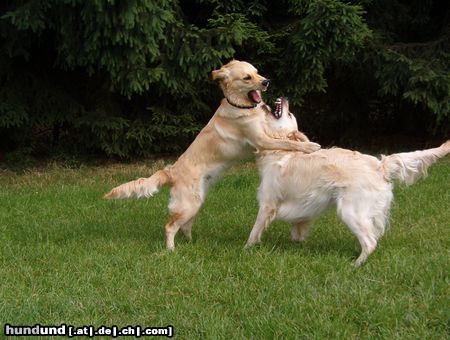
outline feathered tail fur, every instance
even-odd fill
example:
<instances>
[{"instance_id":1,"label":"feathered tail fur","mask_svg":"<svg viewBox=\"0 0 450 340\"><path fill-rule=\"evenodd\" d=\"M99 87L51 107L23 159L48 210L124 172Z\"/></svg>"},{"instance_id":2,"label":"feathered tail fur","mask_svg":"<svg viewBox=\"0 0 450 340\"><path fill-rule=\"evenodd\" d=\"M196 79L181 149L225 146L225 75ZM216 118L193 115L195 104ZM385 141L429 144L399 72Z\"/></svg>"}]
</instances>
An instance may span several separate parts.
<instances>
[{"instance_id":1,"label":"feathered tail fur","mask_svg":"<svg viewBox=\"0 0 450 340\"><path fill-rule=\"evenodd\" d=\"M108 193L103 198L109 199L132 198L147 198L152 196L159 191L159 190L163 185L168 184L170 180L166 170L160 170L156 172L149 178L142 178L129 182L123 184L119 186L114 188Z\"/></svg>"},{"instance_id":2,"label":"feathered tail fur","mask_svg":"<svg viewBox=\"0 0 450 340\"><path fill-rule=\"evenodd\" d=\"M409 185L413 183L422 176L426 176L428 167L439 159L450 153L450 140L447 141L439 147L425 150L405 153L400 153L382 157L382 168L387 179L392 180L396 179Z\"/></svg>"}]
</instances>

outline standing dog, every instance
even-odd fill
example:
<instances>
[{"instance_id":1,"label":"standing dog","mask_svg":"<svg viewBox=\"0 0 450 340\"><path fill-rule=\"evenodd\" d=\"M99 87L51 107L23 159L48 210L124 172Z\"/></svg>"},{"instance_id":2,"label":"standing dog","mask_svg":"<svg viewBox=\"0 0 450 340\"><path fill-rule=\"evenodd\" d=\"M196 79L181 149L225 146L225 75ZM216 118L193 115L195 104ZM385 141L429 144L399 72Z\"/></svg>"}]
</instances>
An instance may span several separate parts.
<instances>
[{"instance_id":1,"label":"standing dog","mask_svg":"<svg viewBox=\"0 0 450 340\"><path fill-rule=\"evenodd\" d=\"M248 63L235 60L212 72L212 78L218 81L223 91L225 98L210 121L200 132L193 142L173 165L158 171L149 178L143 178L123 184L111 190L105 197L110 199L114 198L149 197L156 193L162 186L166 184L171 186L169 209L171 217L165 227L167 249L174 250L174 237L180 228L185 236L190 240L193 220L203 203L209 187L233 161L243 158L256 150L281 150L300 151L308 153L318 150L320 146L314 143L272 138L267 132L266 121L266 105L262 102L261 91L265 91L269 84L269 80L259 75L257 69Z\"/></svg>"},{"instance_id":2,"label":"standing dog","mask_svg":"<svg viewBox=\"0 0 450 340\"><path fill-rule=\"evenodd\" d=\"M450 153L450 140L439 147L427 150L395 154L378 159L358 152L338 148L322 149L314 153L306 154L283 151L264 151L260 153L257 162L261 178L258 197L260 207L256 221L247 242L248 247L260 242L262 233L275 218L292 223L291 236L294 241L304 240L313 221L317 216L333 203L337 205L337 214L358 239L363 250L354 264L359 267L376 248L378 239L382 236L386 228L389 211L393 197L393 179L412 184L422 175L426 175L427 168L438 159ZM268 121L269 131L278 130L280 135L285 135L298 128L294 116L290 114L287 100L281 99L277 105L274 116ZM303 141L309 141L303 134L294 131L291 136Z\"/></svg>"}]
</instances>

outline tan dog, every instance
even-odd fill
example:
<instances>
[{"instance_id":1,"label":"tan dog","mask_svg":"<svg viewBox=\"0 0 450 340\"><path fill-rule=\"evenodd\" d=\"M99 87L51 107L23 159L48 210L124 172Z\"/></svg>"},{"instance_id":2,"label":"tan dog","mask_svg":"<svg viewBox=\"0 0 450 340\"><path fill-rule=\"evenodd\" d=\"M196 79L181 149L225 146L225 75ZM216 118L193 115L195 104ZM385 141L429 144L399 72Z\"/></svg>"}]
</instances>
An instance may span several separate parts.
<instances>
[{"instance_id":1,"label":"tan dog","mask_svg":"<svg viewBox=\"0 0 450 340\"><path fill-rule=\"evenodd\" d=\"M259 75L257 70L249 63L234 60L218 70L212 72L213 79L218 80L225 96L216 112L208 124L204 127L190 146L173 165L157 172L149 178L143 178L120 185L107 194L106 198L150 197L166 184L171 186L171 196L169 205L170 219L165 227L166 235L166 245L168 249L174 249L174 238L179 229L190 239L193 219L203 203L209 187L232 162L247 156L256 150L281 150L300 151L308 153L318 150L320 146L315 143L276 139L267 134L265 105L262 101L261 92L267 89L269 81L265 78Z\"/></svg>"},{"instance_id":2,"label":"tan dog","mask_svg":"<svg viewBox=\"0 0 450 340\"><path fill-rule=\"evenodd\" d=\"M260 242L262 233L275 218L292 223L291 237L295 242L304 240L313 221L319 214L332 204L336 204L338 215L359 240L362 251L354 265L360 266L376 248L378 239L382 236L386 228L390 208L393 197L393 179L411 184L422 175L426 174L427 168L438 159L450 153L450 140L439 147L427 150L395 154L378 159L358 152L338 148L322 149L314 153L306 154L283 151L264 151L260 153L257 162L261 177L261 182L258 193L260 207L256 221L247 242L248 247ZM278 131L282 136L297 129L297 123L289 111L287 100L283 100L275 110L275 117L268 121L268 131ZM290 134L300 140L307 140L306 136L298 132Z\"/></svg>"}]
</instances>

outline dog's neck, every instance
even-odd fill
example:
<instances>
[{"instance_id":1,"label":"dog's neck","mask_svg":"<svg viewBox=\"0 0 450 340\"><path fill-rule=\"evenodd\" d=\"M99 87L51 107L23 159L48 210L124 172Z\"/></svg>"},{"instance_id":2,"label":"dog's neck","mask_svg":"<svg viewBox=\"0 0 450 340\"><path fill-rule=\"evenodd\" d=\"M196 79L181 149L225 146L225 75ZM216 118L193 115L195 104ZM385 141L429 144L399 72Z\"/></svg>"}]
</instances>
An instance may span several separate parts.
<instances>
[{"instance_id":1,"label":"dog's neck","mask_svg":"<svg viewBox=\"0 0 450 340\"><path fill-rule=\"evenodd\" d=\"M233 102L227 97L225 97L227 101L231 106L241 109L252 109L254 108L259 104L255 103L251 105L240 105Z\"/></svg>"},{"instance_id":2,"label":"dog's neck","mask_svg":"<svg viewBox=\"0 0 450 340\"><path fill-rule=\"evenodd\" d=\"M218 116L227 119L238 119L240 118L254 116L256 111L261 112L259 113L264 114L264 110L260 110L262 105L265 105L263 101L254 107L246 109L242 109L238 107L232 105L228 102L226 98L223 98L219 107L217 111Z\"/></svg>"}]
</instances>

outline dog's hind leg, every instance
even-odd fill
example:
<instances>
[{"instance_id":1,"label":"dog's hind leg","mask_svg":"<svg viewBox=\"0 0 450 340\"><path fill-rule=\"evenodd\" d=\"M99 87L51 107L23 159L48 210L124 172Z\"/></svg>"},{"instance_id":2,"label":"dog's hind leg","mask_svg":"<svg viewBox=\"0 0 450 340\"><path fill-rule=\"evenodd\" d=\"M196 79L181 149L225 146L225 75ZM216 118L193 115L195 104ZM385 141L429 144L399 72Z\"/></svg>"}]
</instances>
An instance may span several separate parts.
<instances>
[{"instance_id":1,"label":"dog's hind leg","mask_svg":"<svg viewBox=\"0 0 450 340\"><path fill-rule=\"evenodd\" d=\"M195 195L195 193L189 192L183 188L177 188L173 187L171 193L171 200L169 205L170 215L169 222L165 225L166 237L166 246L168 250L174 250L175 246L174 240L176 234L180 228L186 237L189 239L191 234L191 229L194 218L198 212L202 204L202 201L199 195Z\"/></svg>"},{"instance_id":2,"label":"dog's hind leg","mask_svg":"<svg viewBox=\"0 0 450 340\"><path fill-rule=\"evenodd\" d=\"M354 264L357 267L361 266L367 259L370 254L376 249L377 243L377 236L375 232L375 227L371 219L361 218L352 214L344 214L340 216L344 222L347 226L353 233L358 239L361 246L361 254L356 260Z\"/></svg>"},{"instance_id":3,"label":"dog's hind leg","mask_svg":"<svg viewBox=\"0 0 450 340\"><path fill-rule=\"evenodd\" d=\"M263 231L268 228L268 227L275 217L276 217L277 211L276 207L273 205L266 205L261 206L258 213L257 218L246 245L246 247L250 247L259 242L260 244Z\"/></svg>"},{"instance_id":4,"label":"dog's hind leg","mask_svg":"<svg viewBox=\"0 0 450 340\"><path fill-rule=\"evenodd\" d=\"M365 234L365 232L361 233L355 233L360 243L361 247L361 253L354 263L355 267L359 267L366 261L368 257L376 248L377 244L377 240L375 236L369 233ZM373 227L368 220L365 222L357 222L358 228L360 230L369 230ZM350 229L354 229L355 225L351 225Z\"/></svg>"},{"instance_id":5,"label":"dog's hind leg","mask_svg":"<svg viewBox=\"0 0 450 340\"><path fill-rule=\"evenodd\" d=\"M177 233L180 228L187 239L191 240L191 229L193 220L199 209L201 205L196 205L180 211L171 213L169 221L165 226L166 236L166 246L168 250L174 250L175 246L174 240Z\"/></svg>"},{"instance_id":6,"label":"dog's hind leg","mask_svg":"<svg viewBox=\"0 0 450 340\"><path fill-rule=\"evenodd\" d=\"M172 213L170 216L169 222L165 225L166 241L166 248L169 250L174 250L175 248L175 244L174 242L175 236L178 231L180 227L180 223L181 215L180 213Z\"/></svg>"},{"instance_id":7,"label":"dog's hind leg","mask_svg":"<svg viewBox=\"0 0 450 340\"><path fill-rule=\"evenodd\" d=\"M304 220L293 224L291 230L291 239L295 242L299 242L303 241L307 238L309 230L312 224L312 220Z\"/></svg>"},{"instance_id":8,"label":"dog's hind leg","mask_svg":"<svg viewBox=\"0 0 450 340\"><path fill-rule=\"evenodd\" d=\"M356 260L354 264L357 268L366 261L368 257L376 248L379 235L378 226L374 224L374 220L371 216L373 208L371 197L367 195L362 195L362 197L360 192L358 195L349 195L345 198L338 200L337 207L337 211L342 220L358 239L361 246L361 254Z\"/></svg>"},{"instance_id":9,"label":"dog's hind leg","mask_svg":"<svg viewBox=\"0 0 450 340\"><path fill-rule=\"evenodd\" d=\"M192 227L194 218L191 218L190 220L180 227L180 229L187 240L191 241L192 239Z\"/></svg>"}]
</instances>

